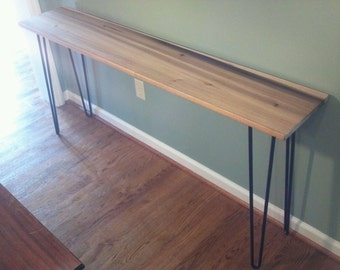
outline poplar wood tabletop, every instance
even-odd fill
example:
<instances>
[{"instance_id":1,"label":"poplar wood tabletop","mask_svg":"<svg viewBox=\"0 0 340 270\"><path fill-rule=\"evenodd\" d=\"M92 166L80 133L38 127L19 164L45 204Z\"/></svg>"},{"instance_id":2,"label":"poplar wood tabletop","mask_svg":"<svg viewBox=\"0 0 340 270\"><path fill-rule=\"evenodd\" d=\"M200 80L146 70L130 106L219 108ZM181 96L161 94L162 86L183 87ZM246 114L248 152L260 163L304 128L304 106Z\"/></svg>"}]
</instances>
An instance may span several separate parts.
<instances>
[{"instance_id":1,"label":"poplar wood tabletop","mask_svg":"<svg viewBox=\"0 0 340 270\"><path fill-rule=\"evenodd\" d=\"M21 26L51 41L73 50L123 72L216 112L282 140L286 139L302 125L328 98L327 94L221 59L178 45L91 15L67 8L58 8L20 22Z\"/></svg>"},{"instance_id":2,"label":"poplar wood tabletop","mask_svg":"<svg viewBox=\"0 0 340 270\"><path fill-rule=\"evenodd\" d=\"M0 183L0 269L5 270L15 269L58 270L79 270L84 269L84 265L55 237L14 197Z\"/></svg>"}]
</instances>

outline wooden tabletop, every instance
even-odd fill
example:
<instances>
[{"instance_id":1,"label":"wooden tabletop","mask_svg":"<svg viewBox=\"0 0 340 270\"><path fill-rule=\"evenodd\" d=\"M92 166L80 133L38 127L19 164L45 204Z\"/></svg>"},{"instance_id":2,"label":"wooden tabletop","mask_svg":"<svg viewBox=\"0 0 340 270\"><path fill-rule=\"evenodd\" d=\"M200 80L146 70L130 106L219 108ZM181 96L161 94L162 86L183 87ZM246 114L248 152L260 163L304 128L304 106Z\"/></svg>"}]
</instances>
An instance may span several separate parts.
<instances>
[{"instance_id":1,"label":"wooden tabletop","mask_svg":"<svg viewBox=\"0 0 340 270\"><path fill-rule=\"evenodd\" d=\"M84 268L84 265L57 239L14 197L0 184L0 270L7 270L21 269L32 270L80 270Z\"/></svg>"},{"instance_id":2,"label":"wooden tabletop","mask_svg":"<svg viewBox=\"0 0 340 270\"><path fill-rule=\"evenodd\" d=\"M78 52L139 79L221 114L280 139L287 139L313 113L328 99L327 94L290 82L217 58L159 39L115 23L111 22L74 10L63 8L59 8L21 22L20 25L54 42Z\"/></svg>"}]
</instances>

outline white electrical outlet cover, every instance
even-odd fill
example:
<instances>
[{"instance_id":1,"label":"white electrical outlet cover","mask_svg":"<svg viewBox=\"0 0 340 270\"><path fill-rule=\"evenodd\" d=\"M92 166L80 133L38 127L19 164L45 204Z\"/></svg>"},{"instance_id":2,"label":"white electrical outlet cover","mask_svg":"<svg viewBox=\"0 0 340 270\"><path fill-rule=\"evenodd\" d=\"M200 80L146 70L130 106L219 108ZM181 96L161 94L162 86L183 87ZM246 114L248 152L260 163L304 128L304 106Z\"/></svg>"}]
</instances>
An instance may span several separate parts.
<instances>
[{"instance_id":1,"label":"white electrical outlet cover","mask_svg":"<svg viewBox=\"0 0 340 270\"><path fill-rule=\"evenodd\" d=\"M143 100L146 100L144 85L144 82L140 80L135 78L134 80L135 84L136 96L139 98Z\"/></svg>"}]
</instances>

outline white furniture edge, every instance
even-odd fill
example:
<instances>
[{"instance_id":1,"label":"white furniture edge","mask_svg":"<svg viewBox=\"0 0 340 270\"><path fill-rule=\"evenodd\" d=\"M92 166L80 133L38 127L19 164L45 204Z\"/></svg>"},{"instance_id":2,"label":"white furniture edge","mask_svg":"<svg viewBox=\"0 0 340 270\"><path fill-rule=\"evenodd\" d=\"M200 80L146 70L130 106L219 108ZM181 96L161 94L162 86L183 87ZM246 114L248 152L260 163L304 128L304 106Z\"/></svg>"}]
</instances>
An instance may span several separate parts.
<instances>
[{"instance_id":1,"label":"white furniture edge","mask_svg":"<svg viewBox=\"0 0 340 270\"><path fill-rule=\"evenodd\" d=\"M145 144L178 163L215 185L248 204L249 202L249 191L241 186L236 184L230 180L180 152L124 121L101 108L93 104L93 113L100 118ZM340 242L334 239L308 224L297 218L292 215L290 224L290 228L300 234L339 257L340 257ZM268 215L283 224L284 210L270 203L269 204ZM81 100L79 96L68 90L64 91L65 100L70 100L81 106ZM262 211L264 204L264 199L254 194L254 205L258 210Z\"/></svg>"},{"instance_id":2,"label":"white furniture edge","mask_svg":"<svg viewBox=\"0 0 340 270\"><path fill-rule=\"evenodd\" d=\"M53 55L51 48L50 42L47 40L47 51L50 62L51 76L54 91L56 106L60 106L65 103L64 96L62 90L57 72L57 70ZM43 74L43 69L40 57L39 48L36 39L36 35L26 30L25 29L26 38L30 48L29 55L35 75L35 78L39 76L36 74ZM24 0L26 1L19 0L15 0L16 6L26 8L29 16L36 16L41 14L41 9L40 5L39 0ZM48 98L45 85L42 86L41 84L45 84L45 81L40 83L39 87L43 87L40 92L42 97L48 101Z\"/></svg>"}]
</instances>

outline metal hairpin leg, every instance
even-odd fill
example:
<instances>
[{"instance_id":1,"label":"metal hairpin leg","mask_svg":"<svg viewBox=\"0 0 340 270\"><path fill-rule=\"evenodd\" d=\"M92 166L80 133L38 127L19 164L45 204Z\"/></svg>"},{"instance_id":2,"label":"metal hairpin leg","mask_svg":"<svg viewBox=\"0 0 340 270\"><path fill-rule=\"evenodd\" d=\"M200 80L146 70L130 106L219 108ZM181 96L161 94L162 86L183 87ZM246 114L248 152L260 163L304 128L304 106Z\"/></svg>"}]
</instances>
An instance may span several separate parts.
<instances>
[{"instance_id":1,"label":"metal hairpin leg","mask_svg":"<svg viewBox=\"0 0 340 270\"><path fill-rule=\"evenodd\" d=\"M60 131L57 112L56 107L53 88L53 84L52 84L50 68L48 53L47 52L46 39L37 35L37 39L38 41L41 59L43 67L44 75L48 94L51 110L56 134L59 135Z\"/></svg>"},{"instance_id":2,"label":"metal hairpin leg","mask_svg":"<svg viewBox=\"0 0 340 270\"><path fill-rule=\"evenodd\" d=\"M292 187L293 169L294 162L295 146L295 133L293 133L291 137L286 140L286 155L285 176L285 196L284 217L284 230L287 236L289 233L290 222L291 200Z\"/></svg>"},{"instance_id":3,"label":"metal hairpin leg","mask_svg":"<svg viewBox=\"0 0 340 270\"><path fill-rule=\"evenodd\" d=\"M248 127L248 145L249 153L248 151L249 157L249 193L250 215L250 247L251 263L252 267L256 269L260 267L262 262L264 242L265 238L266 224L267 220L268 206L270 191L273 164L274 156L275 144L276 140L275 137L272 137L271 144L269 161L267 177L267 182L266 189L264 210L262 224L260 243L259 254L257 263L255 262L254 253L255 253L254 246L254 215L253 192L253 129L250 127Z\"/></svg>"},{"instance_id":4,"label":"metal hairpin leg","mask_svg":"<svg viewBox=\"0 0 340 270\"><path fill-rule=\"evenodd\" d=\"M70 57L72 64L72 65L76 79L82 103L86 116L90 117L93 115L91 101L88 84L87 73L85 61L84 56L85 55L81 54L82 65L84 78L85 80L85 86L88 102L88 106L86 107L83 94L81 88L81 86L79 76L77 72L73 55L71 49L69 49L68 48Z\"/></svg>"}]
</instances>

